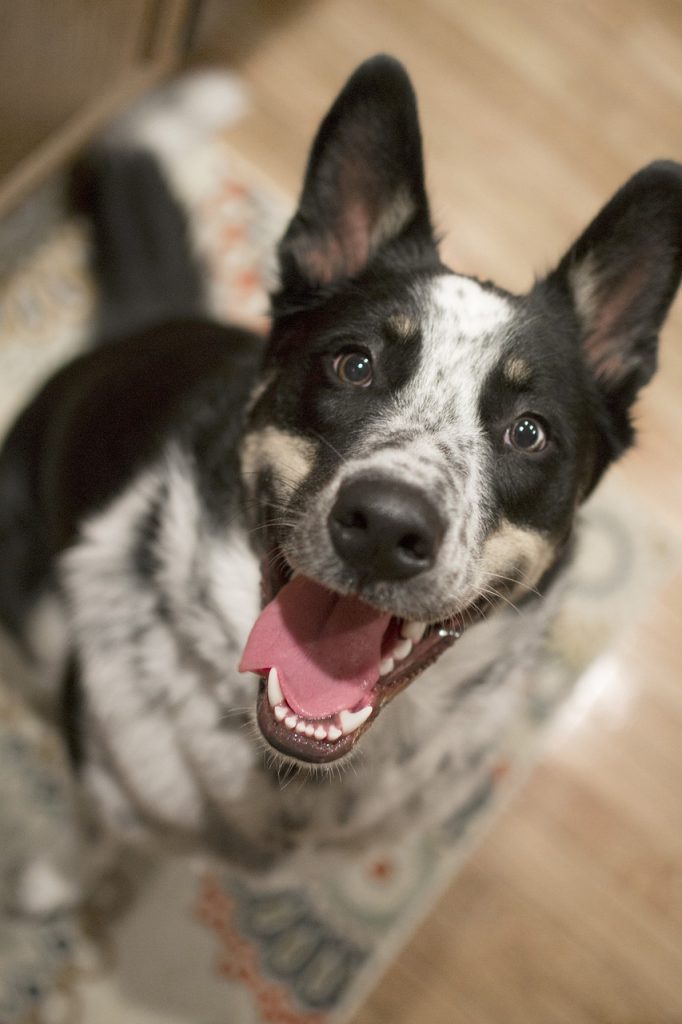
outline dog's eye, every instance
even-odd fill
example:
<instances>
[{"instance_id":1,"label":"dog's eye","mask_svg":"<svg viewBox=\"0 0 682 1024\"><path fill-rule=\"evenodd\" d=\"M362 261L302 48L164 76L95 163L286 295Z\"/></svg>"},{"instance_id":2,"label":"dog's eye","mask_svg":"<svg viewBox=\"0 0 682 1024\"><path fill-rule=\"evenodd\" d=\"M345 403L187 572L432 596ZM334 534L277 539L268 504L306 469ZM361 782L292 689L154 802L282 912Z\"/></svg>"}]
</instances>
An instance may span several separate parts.
<instances>
[{"instance_id":1,"label":"dog's eye","mask_svg":"<svg viewBox=\"0 0 682 1024\"><path fill-rule=\"evenodd\" d=\"M367 354L359 352L346 352L336 356L333 363L334 370L339 378L343 383L359 387L367 387L372 383L373 375L371 358Z\"/></svg>"},{"instance_id":2,"label":"dog's eye","mask_svg":"<svg viewBox=\"0 0 682 1024\"><path fill-rule=\"evenodd\" d=\"M548 439L547 430L538 418L524 415L507 428L504 439L506 444L519 451L526 453L535 453L541 451L546 447Z\"/></svg>"}]
</instances>

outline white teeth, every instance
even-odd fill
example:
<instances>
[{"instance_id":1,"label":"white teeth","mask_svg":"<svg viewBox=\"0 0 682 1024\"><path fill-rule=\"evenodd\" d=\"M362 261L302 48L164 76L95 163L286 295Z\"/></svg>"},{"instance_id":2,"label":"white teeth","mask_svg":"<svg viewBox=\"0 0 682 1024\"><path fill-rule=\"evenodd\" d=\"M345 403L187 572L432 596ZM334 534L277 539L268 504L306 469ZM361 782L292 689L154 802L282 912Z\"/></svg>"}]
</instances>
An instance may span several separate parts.
<instances>
[{"instance_id":1,"label":"white teeth","mask_svg":"<svg viewBox=\"0 0 682 1024\"><path fill-rule=\"evenodd\" d=\"M392 652L393 656L396 660L402 660L412 651L413 643L411 639L405 639L396 644L396 645Z\"/></svg>"},{"instance_id":2,"label":"white teeth","mask_svg":"<svg viewBox=\"0 0 682 1024\"><path fill-rule=\"evenodd\" d=\"M267 687L268 699L270 704L273 708L284 702L284 698L278 677L276 668L273 666L270 670Z\"/></svg>"},{"instance_id":3,"label":"white teeth","mask_svg":"<svg viewBox=\"0 0 682 1024\"><path fill-rule=\"evenodd\" d=\"M339 713L339 720L343 734L347 735L357 730L370 716L372 712L372 706L367 706L356 712L351 712L345 709Z\"/></svg>"},{"instance_id":4,"label":"white teeth","mask_svg":"<svg viewBox=\"0 0 682 1024\"><path fill-rule=\"evenodd\" d=\"M410 640L413 644L419 642L422 638L427 628L426 623L415 621L404 621L401 627L401 635L405 638Z\"/></svg>"},{"instance_id":5,"label":"white teeth","mask_svg":"<svg viewBox=\"0 0 682 1024\"><path fill-rule=\"evenodd\" d=\"M300 717L291 709L279 692L280 701L273 707L273 713L276 720L281 723L289 730L320 741L327 740L333 743L342 736L351 734L363 725L372 714L373 708L369 705L355 712L344 710L339 713L337 719L339 726L335 724L325 725L320 722L311 721ZM270 673L268 683L268 695L270 702L277 693L271 693L272 689L279 690L279 682L274 667Z\"/></svg>"},{"instance_id":6,"label":"white teeth","mask_svg":"<svg viewBox=\"0 0 682 1024\"><path fill-rule=\"evenodd\" d=\"M387 675L393 670L394 666L394 661L392 658L388 658L381 661L380 664L379 671L381 676Z\"/></svg>"}]
</instances>

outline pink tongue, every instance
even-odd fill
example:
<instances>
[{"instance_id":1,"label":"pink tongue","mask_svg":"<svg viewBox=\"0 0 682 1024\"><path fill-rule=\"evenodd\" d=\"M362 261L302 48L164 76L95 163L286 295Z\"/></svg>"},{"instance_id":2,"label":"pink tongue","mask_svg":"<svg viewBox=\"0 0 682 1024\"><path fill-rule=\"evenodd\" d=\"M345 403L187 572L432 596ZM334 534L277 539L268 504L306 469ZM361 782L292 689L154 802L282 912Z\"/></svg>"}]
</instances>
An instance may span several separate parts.
<instances>
[{"instance_id":1,"label":"pink tongue","mask_svg":"<svg viewBox=\"0 0 682 1024\"><path fill-rule=\"evenodd\" d=\"M378 611L353 596L339 596L301 574L281 589L276 598L266 606L251 631L239 667L242 672L253 671L267 677L270 667L276 667L286 701L295 712L310 718L323 718L345 709L368 703L367 698L378 678L382 641L392 616Z\"/></svg>"}]
</instances>

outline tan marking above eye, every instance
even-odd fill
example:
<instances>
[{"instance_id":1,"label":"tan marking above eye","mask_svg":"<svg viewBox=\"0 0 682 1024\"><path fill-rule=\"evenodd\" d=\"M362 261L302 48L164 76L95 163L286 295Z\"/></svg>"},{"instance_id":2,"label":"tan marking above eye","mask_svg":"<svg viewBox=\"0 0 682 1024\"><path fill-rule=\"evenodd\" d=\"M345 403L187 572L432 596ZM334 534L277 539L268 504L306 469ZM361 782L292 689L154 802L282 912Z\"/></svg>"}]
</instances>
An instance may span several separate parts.
<instances>
[{"instance_id":1,"label":"tan marking above eye","mask_svg":"<svg viewBox=\"0 0 682 1024\"><path fill-rule=\"evenodd\" d=\"M532 377L532 371L530 366L524 360L519 357L511 357L505 363L503 367L503 373L506 379L513 385L518 386L522 386L530 384Z\"/></svg>"},{"instance_id":2,"label":"tan marking above eye","mask_svg":"<svg viewBox=\"0 0 682 1024\"><path fill-rule=\"evenodd\" d=\"M387 320L387 328L401 340L408 340L412 339L419 329L417 321L405 313L398 313L390 316Z\"/></svg>"}]
</instances>

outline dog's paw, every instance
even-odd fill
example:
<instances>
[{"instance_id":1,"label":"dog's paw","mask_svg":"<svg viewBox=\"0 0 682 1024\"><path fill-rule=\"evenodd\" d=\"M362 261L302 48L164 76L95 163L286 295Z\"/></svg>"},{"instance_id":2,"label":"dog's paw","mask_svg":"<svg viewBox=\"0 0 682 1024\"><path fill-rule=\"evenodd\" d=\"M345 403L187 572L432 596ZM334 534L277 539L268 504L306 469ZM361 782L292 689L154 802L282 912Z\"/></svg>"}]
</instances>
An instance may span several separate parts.
<instances>
[{"instance_id":1,"label":"dog's paw","mask_svg":"<svg viewBox=\"0 0 682 1024\"><path fill-rule=\"evenodd\" d=\"M14 878L9 903L10 911L18 915L36 918L44 918L67 912L77 907L82 899L82 889L74 877L69 877L58 865L46 857L37 857L19 867Z\"/></svg>"}]
</instances>

